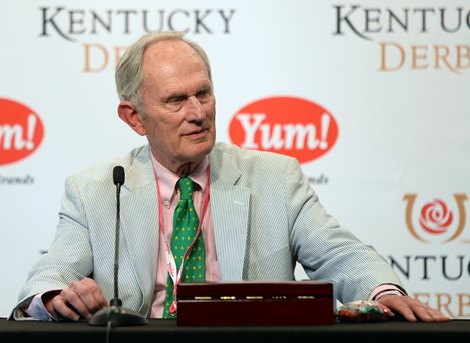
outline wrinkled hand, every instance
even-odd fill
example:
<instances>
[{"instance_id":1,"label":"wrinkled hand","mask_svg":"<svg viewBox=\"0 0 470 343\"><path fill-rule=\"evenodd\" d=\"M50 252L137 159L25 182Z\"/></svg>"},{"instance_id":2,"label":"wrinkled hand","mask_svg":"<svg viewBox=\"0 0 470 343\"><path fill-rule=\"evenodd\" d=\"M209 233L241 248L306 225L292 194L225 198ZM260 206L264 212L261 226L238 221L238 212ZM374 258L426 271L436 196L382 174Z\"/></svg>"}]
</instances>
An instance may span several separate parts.
<instances>
[{"instance_id":1,"label":"wrinkled hand","mask_svg":"<svg viewBox=\"0 0 470 343\"><path fill-rule=\"evenodd\" d=\"M393 312L401 316L406 320L412 322L420 321L427 322L443 322L448 321L451 319L439 311L416 299L409 296L391 295L385 295L376 301Z\"/></svg>"},{"instance_id":2,"label":"wrinkled hand","mask_svg":"<svg viewBox=\"0 0 470 343\"><path fill-rule=\"evenodd\" d=\"M107 301L97 283L92 278L85 278L81 280L72 282L68 287L60 291L47 293L43 295L43 302L48 312L56 318L62 318L77 321L81 317L88 319L97 311L108 305Z\"/></svg>"}]
</instances>

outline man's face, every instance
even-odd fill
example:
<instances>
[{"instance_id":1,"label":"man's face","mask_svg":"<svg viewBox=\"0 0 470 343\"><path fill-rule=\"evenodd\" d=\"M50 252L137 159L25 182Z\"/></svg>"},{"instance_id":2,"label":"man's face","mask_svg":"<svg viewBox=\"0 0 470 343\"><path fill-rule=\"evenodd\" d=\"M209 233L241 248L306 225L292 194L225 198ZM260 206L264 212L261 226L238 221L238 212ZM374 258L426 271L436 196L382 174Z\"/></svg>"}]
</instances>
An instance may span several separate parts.
<instances>
[{"instance_id":1,"label":"man's face","mask_svg":"<svg viewBox=\"0 0 470 343\"><path fill-rule=\"evenodd\" d=\"M143 110L140 114L143 127L155 157L162 165L175 172L188 163L196 165L213 149L216 134L215 123L215 97L213 93L212 83L205 65L200 56L186 43L179 41L163 41L147 47L143 59L143 83L141 87L143 103Z\"/></svg>"}]
</instances>

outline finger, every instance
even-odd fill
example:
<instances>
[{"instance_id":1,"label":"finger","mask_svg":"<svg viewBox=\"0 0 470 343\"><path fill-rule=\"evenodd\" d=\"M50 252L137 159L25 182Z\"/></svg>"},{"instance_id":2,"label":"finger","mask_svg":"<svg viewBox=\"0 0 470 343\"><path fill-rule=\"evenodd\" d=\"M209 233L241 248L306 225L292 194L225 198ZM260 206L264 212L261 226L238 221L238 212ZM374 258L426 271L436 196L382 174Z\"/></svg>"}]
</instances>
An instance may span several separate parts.
<instances>
[{"instance_id":1,"label":"finger","mask_svg":"<svg viewBox=\"0 0 470 343\"><path fill-rule=\"evenodd\" d=\"M385 318L387 318L393 315L393 311L390 308L379 302L377 302L379 308L382 312L383 313Z\"/></svg>"},{"instance_id":2,"label":"finger","mask_svg":"<svg viewBox=\"0 0 470 343\"><path fill-rule=\"evenodd\" d=\"M447 321L451 319L442 313L424 304L418 303L420 304L416 304L412 303L411 307L415 314L418 319L424 322L438 322Z\"/></svg>"},{"instance_id":3,"label":"finger","mask_svg":"<svg viewBox=\"0 0 470 343\"><path fill-rule=\"evenodd\" d=\"M451 320L451 317L448 316L441 312L434 309L433 308L431 314L434 320L434 321L441 322L446 322Z\"/></svg>"},{"instance_id":4,"label":"finger","mask_svg":"<svg viewBox=\"0 0 470 343\"><path fill-rule=\"evenodd\" d=\"M94 279L88 279L89 287L96 301L99 305L101 307L106 306L108 303L101 289Z\"/></svg>"},{"instance_id":5,"label":"finger","mask_svg":"<svg viewBox=\"0 0 470 343\"><path fill-rule=\"evenodd\" d=\"M108 305L108 303L101 289L95 281L91 279L89 279L83 282L83 288L79 292L85 305L86 305L90 313L94 313Z\"/></svg>"},{"instance_id":6,"label":"finger","mask_svg":"<svg viewBox=\"0 0 470 343\"><path fill-rule=\"evenodd\" d=\"M402 317L406 320L411 322L415 322L418 320L410 306L406 301L410 298L406 297L397 295L385 295L378 300L379 303L387 307L397 315Z\"/></svg>"},{"instance_id":7,"label":"finger","mask_svg":"<svg viewBox=\"0 0 470 343\"><path fill-rule=\"evenodd\" d=\"M80 317L78 313L73 310L61 296L56 296L51 300L51 304L54 315L57 319L63 319L61 318L67 319L73 321L78 321Z\"/></svg>"},{"instance_id":8,"label":"finger","mask_svg":"<svg viewBox=\"0 0 470 343\"><path fill-rule=\"evenodd\" d=\"M101 289L96 282L96 281L90 278L85 278L81 280L70 283L70 289L80 298L78 299L69 300L74 307L78 306L77 310L86 318L89 318L95 313L99 310L108 305L108 304ZM74 297L76 295L71 295Z\"/></svg>"},{"instance_id":9,"label":"finger","mask_svg":"<svg viewBox=\"0 0 470 343\"><path fill-rule=\"evenodd\" d=\"M92 314L91 314L86 305L80 296L77 292L77 286L71 284L71 286L61 291L60 296L63 298L66 305L67 306L80 315L85 318L90 318Z\"/></svg>"}]
</instances>

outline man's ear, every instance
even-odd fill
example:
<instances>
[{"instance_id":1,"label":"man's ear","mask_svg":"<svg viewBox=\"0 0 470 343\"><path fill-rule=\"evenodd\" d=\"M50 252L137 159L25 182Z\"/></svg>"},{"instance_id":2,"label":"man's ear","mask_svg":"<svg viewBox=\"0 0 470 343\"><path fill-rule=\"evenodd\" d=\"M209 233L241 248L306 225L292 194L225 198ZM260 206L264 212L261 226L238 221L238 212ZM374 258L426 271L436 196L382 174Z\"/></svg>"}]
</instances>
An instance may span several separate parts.
<instances>
[{"instance_id":1,"label":"man's ear","mask_svg":"<svg viewBox=\"0 0 470 343\"><path fill-rule=\"evenodd\" d=\"M133 104L129 101L126 100L121 102L118 106L118 114L121 119L127 124L137 133L142 136L145 136L146 132L145 128L143 124L142 119L139 112Z\"/></svg>"}]
</instances>

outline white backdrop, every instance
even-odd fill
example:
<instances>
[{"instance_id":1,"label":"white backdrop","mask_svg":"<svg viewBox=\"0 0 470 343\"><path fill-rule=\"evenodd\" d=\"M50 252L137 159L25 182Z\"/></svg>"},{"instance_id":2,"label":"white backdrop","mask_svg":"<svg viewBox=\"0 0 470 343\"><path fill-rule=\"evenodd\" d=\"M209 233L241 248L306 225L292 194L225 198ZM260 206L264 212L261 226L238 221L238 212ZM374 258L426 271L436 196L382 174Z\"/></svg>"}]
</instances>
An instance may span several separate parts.
<instances>
[{"instance_id":1,"label":"white backdrop","mask_svg":"<svg viewBox=\"0 0 470 343\"><path fill-rule=\"evenodd\" d=\"M222 1L71 1L36 0L4 2L0 16L0 257L2 277L0 303L0 316L8 316L28 272L43 250L47 250L54 235L65 177L98 161L124 153L145 140L133 133L116 115L117 100L113 77L115 62L127 45L148 30L184 30L207 50L212 63L217 102L218 140L290 154L298 158L326 208L363 240L375 246L392 264L410 292L454 318L470 318L470 229L466 217L470 187L470 87L470 2L463 0L391 1L230 0Z\"/></svg>"}]
</instances>

